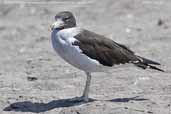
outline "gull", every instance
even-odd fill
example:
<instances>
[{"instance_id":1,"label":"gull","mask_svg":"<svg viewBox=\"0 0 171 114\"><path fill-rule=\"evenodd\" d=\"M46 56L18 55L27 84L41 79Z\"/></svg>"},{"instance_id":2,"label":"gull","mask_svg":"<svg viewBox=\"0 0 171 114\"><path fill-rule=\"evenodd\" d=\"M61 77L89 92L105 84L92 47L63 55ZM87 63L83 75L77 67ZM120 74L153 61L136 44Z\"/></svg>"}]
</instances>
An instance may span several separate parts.
<instances>
[{"instance_id":1,"label":"gull","mask_svg":"<svg viewBox=\"0 0 171 114\"><path fill-rule=\"evenodd\" d=\"M156 65L160 65L160 63L153 61L137 55L131 50L124 45L116 42L104 36L79 27L77 26L75 17L74 16L70 11L64 11L57 13L55 17L55 21L51 26L52 34L51 32L51 37L52 45L57 54L67 62L73 66L85 72L87 78L84 90L82 96L77 98L78 101L82 101L87 102L89 101L89 93L91 78L91 73L96 72L105 72L105 70L109 68L109 69L113 68L118 65L123 64L132 64L143 69L147 69L148 68L164 72L165 71L161 69L156 67Z\"/></svg>"}]
</instances>

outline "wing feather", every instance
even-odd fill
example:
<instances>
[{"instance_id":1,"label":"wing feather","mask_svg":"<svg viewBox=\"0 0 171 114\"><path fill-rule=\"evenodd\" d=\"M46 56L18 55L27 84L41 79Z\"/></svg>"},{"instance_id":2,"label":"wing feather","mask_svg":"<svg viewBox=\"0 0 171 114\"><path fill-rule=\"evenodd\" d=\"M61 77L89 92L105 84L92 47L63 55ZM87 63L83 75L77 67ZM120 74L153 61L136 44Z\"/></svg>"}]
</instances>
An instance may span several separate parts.
<instances>
[{"instance_id":1,"label":"wing feather","mask_svg":"<svg viewBox=\"0 0 171 114\"><path fill-rule=\"evenodd\" d=\"M89 31L87 30L82 30L80 33L73 37L77 39L77 41L73 43L73 45L77 45L82 51L82 53L88 56L93 59L95 59L101 63L102 64L106 66L113 66L115 64L127 63L131 61L137 61L138 59L136 55L134 55L134 52L129 49L125 46L117 43L112 40L108 39L105 37Z\"/></svg>"}]
</instances>

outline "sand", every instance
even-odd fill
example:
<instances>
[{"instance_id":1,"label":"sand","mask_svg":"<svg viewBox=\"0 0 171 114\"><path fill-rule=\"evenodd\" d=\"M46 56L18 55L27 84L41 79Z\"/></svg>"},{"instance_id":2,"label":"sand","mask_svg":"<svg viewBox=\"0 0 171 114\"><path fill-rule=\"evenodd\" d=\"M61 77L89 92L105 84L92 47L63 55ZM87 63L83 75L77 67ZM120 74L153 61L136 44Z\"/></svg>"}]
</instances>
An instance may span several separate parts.
<instances>
[{"instance_id":1,"label":"sand","mask_svg":"<svg viewBox=\"0 0 171 114\"><path fill-rule=\"evenodd\" d=\"M49 114L171 114L171 31L171 0L84 0L79 1L77 0L69 0L55 2L55 0L51 0L47 4L47 0L22 0L0 0L0 114L32 114L36 113ZM83 71L77 69L68 64L57 55L52 48L50 36L52 34L48 31L48 27L52 22L53 24L55 13L66 10L73 12L77 19L78 25L82 27L103 35L112 39L117 42L124 44L134 51L139 55L155 60L161 63L160 68L166 69L166 73L150 70L144 70L130 66L124 66L120 68L115 68L108 73L94 73L92 79L90 94L91 102L85 103L78 103L72 102L69 100L82 94L86 77Z\"/></svg>"}]
</instances>

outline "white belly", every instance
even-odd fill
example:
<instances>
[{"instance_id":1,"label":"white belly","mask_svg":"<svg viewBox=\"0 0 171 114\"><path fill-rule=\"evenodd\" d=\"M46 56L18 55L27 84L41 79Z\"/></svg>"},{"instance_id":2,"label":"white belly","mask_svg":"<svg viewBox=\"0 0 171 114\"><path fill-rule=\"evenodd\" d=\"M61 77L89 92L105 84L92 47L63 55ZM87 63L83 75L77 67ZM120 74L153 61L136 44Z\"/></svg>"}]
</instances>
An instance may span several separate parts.
<instances>
[{"instance_id":1,"label":"white belly","mask_svg":"<svg viewBox=\"0 0 171 114\"><path fill-rule=\"evenodd\" d=\"M98 61L92 59L85 55L86 54L81 53L81 51L78 46L73 46L73 45L69 43L64 40L63 40L56 35L56 33L52 34L52 43L53 47L60 57L62 58L70 64L77 68L87 72L101 72L102 69L100 68L102 67L99 63Z\"/></svg>"}]
</instances>

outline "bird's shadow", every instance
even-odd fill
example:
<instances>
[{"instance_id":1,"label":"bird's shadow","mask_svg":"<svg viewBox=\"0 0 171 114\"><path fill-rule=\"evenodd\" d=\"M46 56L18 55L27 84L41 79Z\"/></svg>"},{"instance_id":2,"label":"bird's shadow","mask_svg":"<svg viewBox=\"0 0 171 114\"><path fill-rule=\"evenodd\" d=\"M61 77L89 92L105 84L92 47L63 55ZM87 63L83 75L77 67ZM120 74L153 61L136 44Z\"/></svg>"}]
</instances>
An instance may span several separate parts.
<instances>
[{"instance_id":1,"label":"bird's shadow","mask_svg":"<svg viewBox=\"0 0 171 114\"><path fill-rule=\"evenodd\" d=\"M136 97L124 98L119 98L108 100L106 101L115 102L122 102L125 103L123 102L136 101L142 101L149 100L144 98L139 98L139 96L134 96Z\"/></svg>"},{"instance_id":2,"label":"bird's shadow","mask_svg":"<svg viewBox=\"0 0 171 114\"><path fill-rule=\"evenodd\" d=\"M71 99L73 99L75 98L71 98L69 99L64 99L54 100L50 102L46 103L35 103L30 101L16 102L11 104L3 109L3 111L14 111L18 112L16 111L23 112L32 112L37 113L44 112L57 108L68 107L75 106L91 102L98 101L95 99L90 99L90 101L88 102L76 102ZM103 101L116 102L128 102L132 100L133 101L140 101L147 100L149 99L145 99L136 97L131 97L133 98L120 98L109 100L105 100Z\"/></svg>"},{"instance_id":3,"label":"bird's shadow","mask_svg":"<svg viewBox=\"0 0 171 114\"><path fill-rule=\"evenodd\" d=\"M76 101L72 100L76 98L75 97L73 98L65 99L53 100L47 103L38 103L29 101L17 102L11 104L3 109L3 111L14 111L18 112L16 111L21 112L32 112L36 113L45 112L56 108L69 107L83 104L84 103L89 103L87 102ZM95 101L95 99L90 99L89 102L91 102Z\"/></svg>"}]
</instances>

